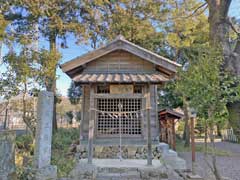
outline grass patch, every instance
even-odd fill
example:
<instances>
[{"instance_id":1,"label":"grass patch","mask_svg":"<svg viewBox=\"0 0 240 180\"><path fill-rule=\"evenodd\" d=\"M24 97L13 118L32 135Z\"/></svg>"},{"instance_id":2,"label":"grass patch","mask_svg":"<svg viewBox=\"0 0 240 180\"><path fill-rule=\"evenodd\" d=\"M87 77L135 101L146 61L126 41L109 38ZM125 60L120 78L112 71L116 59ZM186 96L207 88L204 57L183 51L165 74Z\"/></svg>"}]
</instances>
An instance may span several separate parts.
<instances>
[{"instance_id":1,"label":"grass patch","mask_svg":"<svg viewBox=\"0 0 240 180\"><path fill-rule=\"evenodd\" d=\"M69 153L69 149L72 143L76 142L79 138L79 130L76 128L69 129L59 128L57 132L53 135L52 142L52 155L51 164L57 166L57 169L58 177L66 177L73 168L76 162L74 155L70 155ZM27 180L32 178L30 178L31 172L31 170L33 163L34 146L32 137L29 135L23 135L16 137L16 149L15 158L17 170L18 179L21 180Z\"/></svg>"},{"instance_id":2,"label":"grass patch","mask_svg":"<svg viewBox=\"0 0 240 180\"><path fill-rule=\"evenodd\" d=\"M189 147L185 147L184 145L184 141L183 141L179 139L177 139L176 142L176 151L179 152L191 152L191 146ZM216 148L215 150L215 154L218 156L231 156L232 154L231 152L219 149ZM205 151L204 143L200 144L196 144L196 152L200 152L204 153ZM212 154L213 150L213 149L209 144L207 147L207 154Z\"/></svg>"}]
</instances>

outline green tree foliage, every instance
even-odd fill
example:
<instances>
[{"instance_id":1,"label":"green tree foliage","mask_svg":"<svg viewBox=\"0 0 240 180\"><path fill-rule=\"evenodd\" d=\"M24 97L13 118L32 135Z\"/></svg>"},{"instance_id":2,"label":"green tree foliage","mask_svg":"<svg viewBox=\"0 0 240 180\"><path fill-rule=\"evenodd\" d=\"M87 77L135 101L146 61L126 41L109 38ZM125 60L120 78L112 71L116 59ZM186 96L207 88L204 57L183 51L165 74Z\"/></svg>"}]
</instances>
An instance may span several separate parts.
<instances>
[{"instance_id":1,"label":"green tree foliage","mask_svg":"<svg viewBox=\"0 0 240 180\"><path fill-rule=\"evenodd\" d=\"M189 54L192 54L193 47L204 44L208 43L208 33L209 29L208 25L207 16L203 12L205 9L205 5L198 1L194 0L189 0L188 2L176 0L166 2L169 9L166 14L166 19L165 23L159 24L166 40L165 46L169 49L165 52L167 52L167 56L181 64L185 67L189 62ZM169 83L162 91L160 94L160 100L163 100L160 103L160 107L176 108L178 106L183 107L183 94L179 90L176 94L175 87L175 80ZM201 7L198 12L195 9L199 7ZM193 56L190 58L194 58Z\"/></svg>"},{"instance_id":2,"label":"green tree foliage","mask_svg":"<svg viewBox=\"0 0 240 180\"><path fill-rule=\"evenodd\" d=\"M67 47L66 40L68 35L72 34L76 35L78 40L84 39L84 33L85 29L84 24L81 23L81 14L84 13L81 7L81 3L79 1L57 0L52 1L39 0L41 1L27 0L16 0L12 2L11 7L14 10L7 13L7 17L11 17L15 20L12 25L12 29L14 29L15 34L20 34L22 35L19 41L24 41L24 43L30 39L27 35L32 34L29 32L37 33L40 35L36 38L42 37L46 39L49 43L49 49L41 51L39 57L42 68L44 84L47 90L53 92L56 96L56 70L61 57L57 49L57 40L61 42L61 47ZM57 129L56 122L56 99L54 111L53 122L54 129ZM37 26L37 32L36 31Z\"/></svg>"},{"instance_id":3,"label":"green tree foliage","mask_svg":"<svg viewBox=\"0 0 240 180\"><path fill-rule=\"evenodd\" d=\"M209 35L211 46L222 49L222 55L224 59L223 69L230 72L234 76L240 77L240 38L239 24L233 17L229 17L230 6L233 1L231 0L224 0L220 1L216 0L207 0L209 13ZM240 139L240 116L239 111L240 105L240 101L228 102L227 107L229 114L229 122L231 125L237 138ZM238 85L238 82L236 80L235 85Z\"/></svg>"},{"instance_id":4,"label":"green tree foliage","mask_svg":"<svg viewBox=\"0 0 240 180\"><path fill-rule=\"evenodd\" d=\"M82 95L82 90L80 86L76 86L74 82L72 81L68 90L68 94L67 94L69 99L72 105L73 104L75 105L79 103L81 95Z\"/></svg>"},{"instance_id":5,"label":"green tree foliage","mask_svg":"<svg viewBox=\"0 0 240 180\"><path fill-rule=\"evenodd\" d=\"M39 79L38 69L32 59L34 59L34 53L30 52L24 45L19 54L15 52L10 51L4 58L4 63L7 67L7 71L3 76L4 81L3 81L1 86L4 86L5 92L2 94L4 94L4 98L8 99L14 95L19 95L23 98L21 99L22 105L21 111L22 113L22 118L25 123L31 131L34 136L35 131L36 117L32 116L27 116L27 112L28 110L26 98L29 94L30 91L34 92L36 88L35 86L40 78Z\"/></svg>"},{"instance_id":6,"label":"green tree foliage","mask_svg":"<svg viewBox=\"0 0 240 180\"><path fill-rule=\"evenodd\" d=\"M194 52L193 57L189 63L187 71L181 71L179 74L179 78L177 84L177 90L181 92L188 100L190 106L194 108L197 112L198 117L204 120L205 142L206 142L207 135L208 129L211 142L213 147L212 158L212 166L211 168L217 180L221 180L216 164L216 160L214 138L214 126L219 125L219 117L226 121L227 120L222 118L226 111L226 106L227 102L231 102L240 98L239 97L240 90L239 87L235 87L233 86L237 80L237 77L232 77L229 73L222 70L223 60L220 50L213 48L209 46L202 46L192 51Z\"/></svg>"},{"instance_id":7,"label":"green tree foliage","mask_svg":"<svg viewBox=\"0 0 240 180\"><path fill-rule=\"evenodd\" d=\"M195 53L191 60L189 65L187 71L180 71L179 75L179 79L177 83L177 90L182 93L190 100L190 105L196 109L199 115L204 117L208 117L208 111L212 111L211 116L215 116L223 111L225 106L227 102L239 98L239 91L238 87L234 88L232 86L237 78L229 76L229 74L222 71L221 66L223 62L220 52L219 51L208 46L206 47L200 47L195 50Z\"/></svg>"},{"instance_id":8,"label":"green tree foliage","mask_svg":"<svg viewBox=\"0 0 240 180\"><path fill-rule=\"evenodd\" d=\"M134 43L153 51L158 52L160 47L163 42L163 35L156 26L156 22L164 20L164 15L167 8L164 6L164 2L151 0L145 1L130 1L126 0L116 1L96 1L98 0L90 2L88 1L85 2L85 8L88 12L84 18L86 23L90 24L88 30L89 38L92 44L92 47L95 48L101 45L105 41L110 41L114 39L119 35L123 35L126 39Z\"/></svg>"},{"instance_id":9,"label":"green tree foliage","mask_svg":"<svg viewBox=\"0 0 240 180\"><path fill-rule=\"evenodd\" d=\"M172 109L173 108L182 107L183 105L183 101L181 97L181 94L175 91L176 86L175 81L171 81L163 88L159 91L159 103L158 105L160 109L168 108Z\"/></svg>"},{"instance_id":10,"label":"green tree foliage","mask_svg":"<svg viewBox=\"0 0 240 180\"><path fill-rule=\"evenodd\" d=\"M72 124L73 118L74 116L72 111L68 111L67 113L66 111L66 115L68 118L69 125L70 124Z\"/></svg>"}]
</instances>

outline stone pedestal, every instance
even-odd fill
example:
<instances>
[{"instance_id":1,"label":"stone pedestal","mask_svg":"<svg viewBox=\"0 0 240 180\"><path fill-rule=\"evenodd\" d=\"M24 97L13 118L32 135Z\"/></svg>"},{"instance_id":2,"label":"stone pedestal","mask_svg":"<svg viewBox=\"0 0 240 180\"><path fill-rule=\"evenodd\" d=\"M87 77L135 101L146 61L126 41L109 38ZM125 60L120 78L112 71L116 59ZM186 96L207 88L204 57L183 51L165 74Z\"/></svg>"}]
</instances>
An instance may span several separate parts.
<instances>
[{"instance_id":1,"label":"stone pedestal","mask_svg":"<svg viewBox=\"0 0 240 180\"><path fill-rule=\"evenodd\" d=\"M44 91L40 92L38 97L37 114L37 123L36 136L36 140L34 156L34 169L35 167L34 174L36 175L36 179L47 180L52 180L56 179L57 171L55 166L51 166L50 164L51 160L51 153L52 131L52 124L53 114L54 96L52 92L49 92Z\"/></svg>"},{"instance_id":2,"label":"stone pedestal","mask_svg":"<svg viewBox=\"0 0 240 180\"><path fill-rule=\"evenodd\" d=\"M162 158L165 163L173 168L173 169L178 170L185 170L187 169L186 165L186 161L178 156L177 152L173 151L174 150L169 149L169 145L165 143L159 143L158 149L162 152Z\"/></svg>"},{"instance_id":3,"label":"stone pedestal","mask_svg":"<svg viewBox=\"0 0 240 180\"><path fill-rule=\"evenodd\" d=\"M159 143L158 147L158 151L162 153L163 154L167 154L169 151L169 145L165 143Z\"/></svg>"},{"instance_id":4,"label":"stone pedestal","mask_svg":"<svg viewBox=\"0 0 240 180\"><path fill-rule=\"evenodd\" d=\"M46 167L36 169L34 170L34 174L35 180L56 180L57 178L57 167L55 166L50 165L48 166L44 166Z\"/></svg>"},{"instance_id":5,"label":"stone pedestal","mask_svg":"<svg viewBox=\"0 0 240 180\"><path fill-rule=\"evenodd\" d=\"M76 167L72 170L69 176L70 179L73 180L96 180L97 172L97 167L95 165L87 163L88 162L83 162L85 163L78 163Z\"/></svg>"},{"instance_id":6,"label":"stone pedestal","mask_svg":"<svg viewBox=\"0 0 240 180\"><path fill-rule=\"evenodd\" d=\"M13 131L0 131L0 179L3 180L14 180L16 179L15 168L15 132Z\"/></svg>"}]
</instances>

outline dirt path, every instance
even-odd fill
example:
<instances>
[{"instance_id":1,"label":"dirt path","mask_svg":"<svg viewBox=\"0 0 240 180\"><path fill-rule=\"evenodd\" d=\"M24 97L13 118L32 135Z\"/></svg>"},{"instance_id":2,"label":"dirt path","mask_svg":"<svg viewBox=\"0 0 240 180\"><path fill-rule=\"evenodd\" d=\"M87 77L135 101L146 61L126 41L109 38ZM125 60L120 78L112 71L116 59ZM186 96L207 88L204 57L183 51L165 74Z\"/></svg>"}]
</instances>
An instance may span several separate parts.
<instances>
[{"instance_id":1,"label":"dirt path","mask_svg":"<svg viewBox=\"0 0 240 180\"><path fill-rule=\"evenodd\" d=\"M222 176L230 178L232 180L240 180L240 144L236 144L227 142L217 142L216 144L216 148L222 150L230 152L232 154L229 156L217 156L217 163L219 171ZM197 153L196 156L196 172L207 180L211 180L214 179L212 175L211 171L205 160L204 155L203 153ZM178 154L187 161L187 165L190 170L191 168L191 152L183 152ZM207 158L208 162L212 163L211 162L211 158L209 155Z\"/></svg>"}]
</instances>

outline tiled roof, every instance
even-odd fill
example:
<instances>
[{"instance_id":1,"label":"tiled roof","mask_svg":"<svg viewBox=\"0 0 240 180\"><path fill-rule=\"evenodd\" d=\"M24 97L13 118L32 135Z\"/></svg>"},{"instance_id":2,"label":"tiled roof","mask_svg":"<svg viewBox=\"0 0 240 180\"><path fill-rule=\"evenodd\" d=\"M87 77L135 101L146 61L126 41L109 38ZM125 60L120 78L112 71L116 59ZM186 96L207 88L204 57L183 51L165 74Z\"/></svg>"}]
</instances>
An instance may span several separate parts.
<instances>
[{"instance_id":1,"label":"tiled roof","mask_svg":"<svg viewBox=\"0 0 240 180\"><path fill-rule=\"evenodd\" d=\"M114 83L154 83L159 84L168 81L169 79L159 73L143 73L145 74L137 73L93 73L85 73L78 75L72 79L74 81L81 84L88 83L105 83L109 82Z\"/></svg>"}]
</instances>

